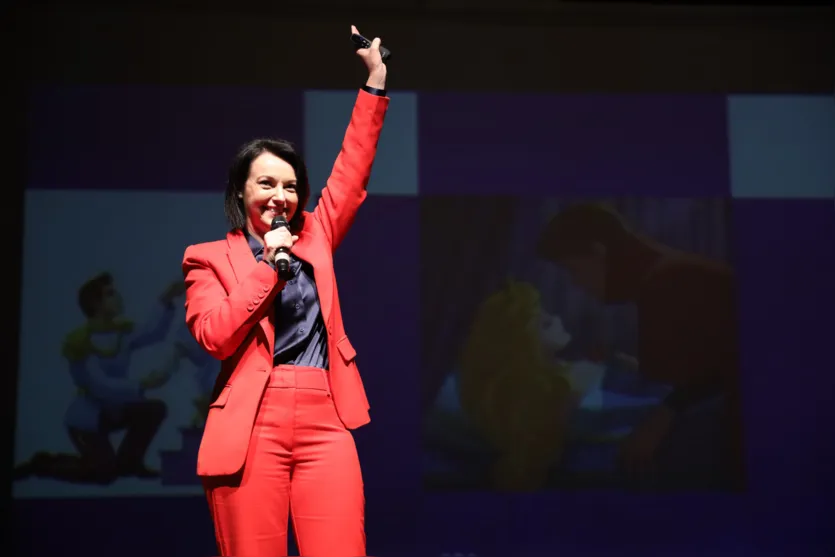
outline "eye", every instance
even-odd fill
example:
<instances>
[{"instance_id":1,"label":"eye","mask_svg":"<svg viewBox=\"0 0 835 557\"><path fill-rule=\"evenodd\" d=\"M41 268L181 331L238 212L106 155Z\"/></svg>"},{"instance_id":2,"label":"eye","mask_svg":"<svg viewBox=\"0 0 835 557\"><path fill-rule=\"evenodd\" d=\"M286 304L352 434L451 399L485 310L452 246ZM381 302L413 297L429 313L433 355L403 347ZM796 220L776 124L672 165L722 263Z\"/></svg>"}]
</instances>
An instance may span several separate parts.
<instances>
[{"instance_id":1,"label":"eye","mask_svg":"<svg viewBox=\"0 0 835 557\"><path fill-rule=\"evenodd\" d=\"M288 184L284 186L284 189L288 191L295 192L297 186L295 185L297 184Z\"/></svg>"}]
</instances>

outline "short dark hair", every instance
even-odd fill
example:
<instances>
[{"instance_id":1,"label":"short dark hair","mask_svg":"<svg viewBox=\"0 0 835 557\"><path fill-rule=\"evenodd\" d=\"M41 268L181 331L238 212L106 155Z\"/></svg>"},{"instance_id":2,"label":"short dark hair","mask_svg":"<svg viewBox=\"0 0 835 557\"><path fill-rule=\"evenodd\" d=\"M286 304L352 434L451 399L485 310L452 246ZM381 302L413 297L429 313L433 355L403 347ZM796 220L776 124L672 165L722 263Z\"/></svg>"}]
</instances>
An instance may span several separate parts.
<instances>
[{"instance_id":1,"label":"short dark hair","mask_svg":"<svg viewBox=\"0 0 835 557\"><path fill-rule=\"evenodd\" d=\"M94 277L83 284L78 291L78 303L81 310L87 318L93 317L97 312L104 297L105 290L113 284L113 278L110 273L104 272Z\"/></svg>"},{"instance_id":2,"label":"short dark hair","mask_svg":"<svg viewBox=\"0 0 835 557\"><path fill-rule=\"evenodd\" d=\"M255 139L241 146L234 158L230 166L225 194L224 207L225 214L229 222L234 229L244 229L246 222L246 214L242 199L237 195L242 192L249 175L252 162L263 153L268 152L285 161L294 169L297 179L297 188L299 203L297 210L290 222L291 230L299 230L303 221L302 213L307 204L310 192L307 170L302 156L291 142L283 139Z\"/></svg>"},{"instance_id":3,"label":"short dark hair","mask_svg":"<svg viewBox=\"0 0 835 557\"><path fill-rule=\"evenodd\" d=\"M537 251L540 256L552 261L559 262L577 257L583 257L593 254L593 244L598 243L610 249L615 248L632 234L622 216L614 209L602 203L583 203L569 207L554 217L546 226L539 238Z\"/></svg>"}]
</instances>

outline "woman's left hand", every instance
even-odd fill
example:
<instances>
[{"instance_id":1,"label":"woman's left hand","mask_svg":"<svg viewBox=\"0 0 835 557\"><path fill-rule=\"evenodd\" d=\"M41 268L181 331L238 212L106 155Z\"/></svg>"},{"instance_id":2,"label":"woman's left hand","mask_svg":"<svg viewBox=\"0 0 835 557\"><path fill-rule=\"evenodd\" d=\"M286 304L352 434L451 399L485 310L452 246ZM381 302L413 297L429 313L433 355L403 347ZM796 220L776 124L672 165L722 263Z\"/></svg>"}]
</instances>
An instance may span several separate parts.
<instances>
[{"instance_id":1,"label":"woman's left hand","mask_svg":"<svg viewBox=\"0 0 835 557\"><path fill-rule=\"evenodd\" d=\"M382 57L379 49L381 42L380 38L374 38L369 48L359 49L356 52L363 60L369 72L369 76L366 85L373 88L384 90L386 87L386 79L387 69L385 64L382 60ZM352 34L359 34L358 29L352 25L351 28Z\"/></svg>"}]
</instances>

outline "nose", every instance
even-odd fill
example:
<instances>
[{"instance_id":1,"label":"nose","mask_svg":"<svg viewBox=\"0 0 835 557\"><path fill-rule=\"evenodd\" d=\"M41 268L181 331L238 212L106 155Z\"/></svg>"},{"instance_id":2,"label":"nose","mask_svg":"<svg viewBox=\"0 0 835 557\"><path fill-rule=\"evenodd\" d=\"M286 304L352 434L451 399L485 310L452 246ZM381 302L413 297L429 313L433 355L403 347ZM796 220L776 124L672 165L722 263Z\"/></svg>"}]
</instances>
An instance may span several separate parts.
<instances>
[{"instance_id":1,"label":"nose","mask_svg":"<svg viewBox=\"0 0 835 557\"><path fill-rule=\"evenodd\" d=\"M277 204L284 204L285 200L285 193L283 187L280 185L276 187L273 199Z\"/></svg>"}]
</instances>

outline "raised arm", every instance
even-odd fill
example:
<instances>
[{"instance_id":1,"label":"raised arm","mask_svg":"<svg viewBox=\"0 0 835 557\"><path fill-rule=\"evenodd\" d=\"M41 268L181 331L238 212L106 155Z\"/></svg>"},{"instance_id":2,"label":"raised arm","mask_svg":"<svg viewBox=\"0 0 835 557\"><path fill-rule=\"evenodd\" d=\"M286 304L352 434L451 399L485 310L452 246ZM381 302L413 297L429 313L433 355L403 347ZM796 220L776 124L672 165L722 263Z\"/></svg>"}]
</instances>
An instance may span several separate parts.
<instances>
[{"instance_id":1,"label":"raised arm","mask_svg":"<svg viewBox=\"0 0 835 557\"><path fill-rule=\"evenodd\" d=\"M283 288L284 283L278 279L276 271L265 262L258 262L252 272L228 294L222 285L208 261L199 255L195 246L190 246L184 253L183 268L186 285L186 297L185 308L187 325L195 340L216 359L223 360L234 354L252 328L263 316L265 311L271 304L276 292ZM261 304L253 304L251 300L262 300Z\"/></svg>"},{"instance_id":2,"label":"raised arm","mask_svg":"<svg viewBox=\"0 0 835 557\"><path fill-rule=\"evenodd\" d=\"M163 300L152 307L150 315L146 319L142 327L131 336L128 346L128 350L138 350L165 340L168 333L175 314L175 309L173 303Z\"/></svg>"},{"instance_id":3,"label":"raised arm","mask_svg":"<svg viewBox=\"0 0 835 557\"><path fill-rule=\"evenodd\" d=\"M368 67L369 75L366 84L359 92L341 149L314 213L315 218L320 221L330 241L333 251L339 246L353 222L357 211L367 195L366 189L376 154L378 142L389 103L386 91L386 67L379 52L380 38L375 38L369 48L356 51ZM353 26L352 32L359 32Z\"/></svg>"}]
</instances>

